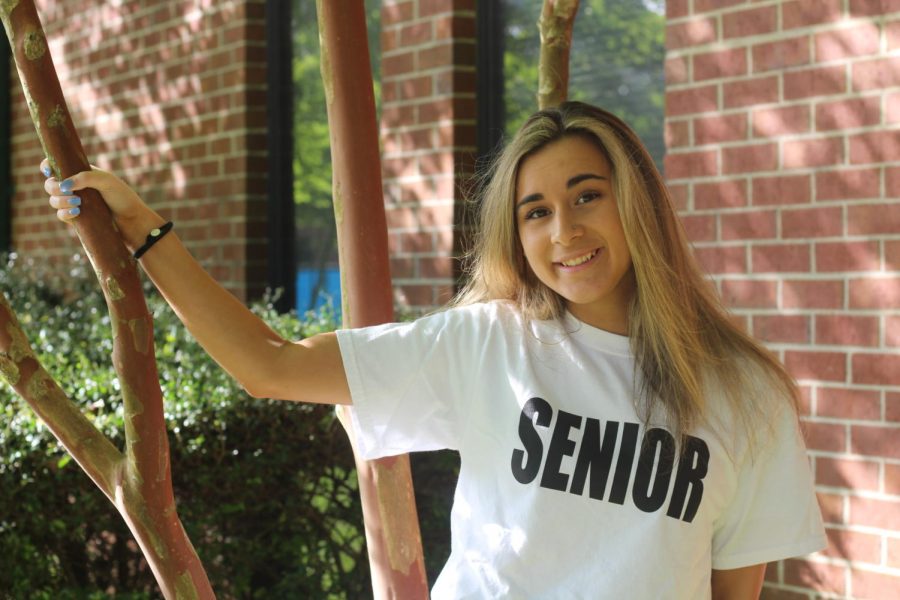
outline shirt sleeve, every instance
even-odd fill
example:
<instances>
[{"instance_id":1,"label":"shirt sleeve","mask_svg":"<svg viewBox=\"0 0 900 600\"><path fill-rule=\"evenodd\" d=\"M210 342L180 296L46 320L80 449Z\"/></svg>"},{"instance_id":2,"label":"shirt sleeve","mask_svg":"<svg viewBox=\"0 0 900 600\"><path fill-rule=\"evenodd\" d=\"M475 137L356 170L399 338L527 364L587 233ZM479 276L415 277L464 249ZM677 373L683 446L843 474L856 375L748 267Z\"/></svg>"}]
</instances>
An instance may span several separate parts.
<instances>
[{"instance_id":1,"label":"shirt sleeve","mask_svg":"<svg viewBox=\"0 0 900 600\"><path fill-rule=\"evenodd\" d=\"M352 399L349 410L358 454L367 459L425 450L458 449L466 398L471 396L466 389L477 371L478 347L471 310L450 309L412 322L338 331L337 336Z\"/></svg>"},{"instance_id":2,"label":"shirt sleeve","mask_svg":"<svg viewBox=\"0 0 900 600\"><path fill-rule=\"evenodd\" d=\"M785 408L778 417L770 440L766 439L746 456L737 474L737 483L733 499L717 522L713 536L712 569L733 569L808 554L825 548L827 543L806 452L793 410Z\"/></svg>"}]
</instances>

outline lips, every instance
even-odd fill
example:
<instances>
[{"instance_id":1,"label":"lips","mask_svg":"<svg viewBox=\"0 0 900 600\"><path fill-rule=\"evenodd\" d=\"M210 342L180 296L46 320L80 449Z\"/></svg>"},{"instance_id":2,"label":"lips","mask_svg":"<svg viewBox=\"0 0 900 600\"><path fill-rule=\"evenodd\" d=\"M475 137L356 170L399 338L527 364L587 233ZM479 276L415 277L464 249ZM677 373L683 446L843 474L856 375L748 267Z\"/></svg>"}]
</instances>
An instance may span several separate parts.
<instances>
[{"instance_id":1,"label":"lips","mask_svg":"<svg viewBox=\"0 0 900 600\"><path fill-rule=\"evenodd\" d=\"M565 267L576 267L588 262L598 254L600 250L598 247L583 254L561 261L557 261L557 263Z\"/></svg>"}]
</instances>

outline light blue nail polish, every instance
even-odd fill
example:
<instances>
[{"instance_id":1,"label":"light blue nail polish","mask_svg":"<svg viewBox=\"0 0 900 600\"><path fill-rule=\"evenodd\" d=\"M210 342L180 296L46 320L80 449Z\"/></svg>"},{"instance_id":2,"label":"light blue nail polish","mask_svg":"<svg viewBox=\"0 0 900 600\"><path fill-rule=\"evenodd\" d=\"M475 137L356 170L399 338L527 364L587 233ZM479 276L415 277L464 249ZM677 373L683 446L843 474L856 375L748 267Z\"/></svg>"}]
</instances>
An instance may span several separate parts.
<instances>
[{"instance_id":1,"label":"light blue nail polish","mask_svg":"<svg viewBox=\"0 0 900 600\"><path fill-rule=\"evenodd\" d=\"M68 204L71 206L80 206L81 204L81 198L77 197L78 196L73 196L68 199Z\"/></svg>"},{"instance_id":2,"label":"light blue nail polish","mask_svg":"<svg viewBox=\"0 0 900 600\"><path fill-rule=\"evenodd\" d=\"M46 177L50 177L51 175L51 170L49 166L44 166L41 170L44 176Z\"/></svg>"},{"instance_id":3,"label":"light blue nail polish","mask_svg":"<svg viewBox=\"0 0 900 600\"><path fill-rule=\"evenodd\" d=\"M74 183L69 178L60 183L60 191L64 194L70 194L72 191Z\"/></svg>"},{"instance_id":4,"label":"light blue nail polish","mask_svg":"<svg viewBox=\"0 0 900 600\"><path fill-rule=\"evenodd\" d=\"M68 210L68 214L74 216L76 216L80 214L80 208L75 207Z\"/></svg>"}]
</instances>

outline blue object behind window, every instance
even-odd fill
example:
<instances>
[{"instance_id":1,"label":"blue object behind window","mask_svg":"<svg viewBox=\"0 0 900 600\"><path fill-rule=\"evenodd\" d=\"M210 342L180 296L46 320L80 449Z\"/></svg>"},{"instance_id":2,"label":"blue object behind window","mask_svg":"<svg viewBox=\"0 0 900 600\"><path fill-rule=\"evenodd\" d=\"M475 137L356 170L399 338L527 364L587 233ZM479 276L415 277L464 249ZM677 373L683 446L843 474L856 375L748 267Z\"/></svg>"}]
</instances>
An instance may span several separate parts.
<instances>
[{"instance_id":1,"label":"blue object behind window","mask_svg":"<svg viewBox=\"0 0 900 600\"><path fill-rule=\"evenodd\" d=\"M341 310L340 274L338 268L328 268L321 273L322 283L314 298L315 289L320 280L320 272L315 269L301 269L297 271L296 280L296 308L299 315L311 310L317 310L326 304L330 299L334 307L335 315L340 320Z\"/></svg>"}]
</instances>

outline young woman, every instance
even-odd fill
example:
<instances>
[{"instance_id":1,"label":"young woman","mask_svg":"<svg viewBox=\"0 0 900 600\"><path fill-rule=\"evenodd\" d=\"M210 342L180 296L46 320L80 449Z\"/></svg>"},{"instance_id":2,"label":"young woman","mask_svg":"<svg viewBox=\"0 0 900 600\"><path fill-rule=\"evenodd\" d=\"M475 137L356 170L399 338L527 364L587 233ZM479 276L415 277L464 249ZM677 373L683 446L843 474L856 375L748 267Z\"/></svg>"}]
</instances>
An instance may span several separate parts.
<instances>
[{"instance_id":1,"label":"young woman","mask_svg":"<svg viewBox=\"0 0 900 600\"><path fill-rule=\"evenodd\" d=\"M767 562L820 550L826 543L795 412L795 384L773 357L732 323L694 262L663 183L645 149L627 125L605 111L575 102L532 115L497 160L481 198L481 222L468 283L450 308L413 322L342 331L292 343L281 339L203 272L174 234L165 235L139 258L144 269L203 347L254 396L349 405L357 449L365 458L450 447L461 452L461 469L451 517L452 553L432 592L434 598L757 598ZM127 246L135 251L164 220L112 174L96 170L44 185L61 221L78 218L76 190L95 187L109 204Z\"/></svg>"}]
</instances>

